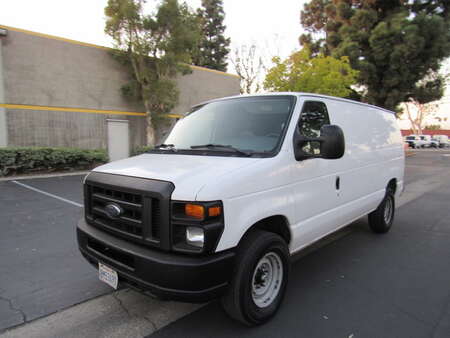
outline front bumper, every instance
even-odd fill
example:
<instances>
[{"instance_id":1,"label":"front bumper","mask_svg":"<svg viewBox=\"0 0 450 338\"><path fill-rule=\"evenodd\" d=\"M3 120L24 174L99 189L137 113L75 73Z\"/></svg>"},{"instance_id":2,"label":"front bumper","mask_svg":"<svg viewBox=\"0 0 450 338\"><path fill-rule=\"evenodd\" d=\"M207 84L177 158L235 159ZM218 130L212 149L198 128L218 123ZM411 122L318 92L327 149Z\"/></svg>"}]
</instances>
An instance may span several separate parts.
<instances>
[{"instance_id":1,"label":"front bumper","mask_svg":"<svg viewBox=\"0 0 450 338\"><path fill-rule=\"evenodd\" d=\"M85 258L97 268L100 261L117 271L119 276L119 283L124 283L151 293L161 298L190 302L204 302L220 296L225 291L233 271L235 253L231 250L206 256L189 256L158 251L113 236L86 223L82 218L77 225L77 234L79 249Z\"/></svg>"}]
</instances>

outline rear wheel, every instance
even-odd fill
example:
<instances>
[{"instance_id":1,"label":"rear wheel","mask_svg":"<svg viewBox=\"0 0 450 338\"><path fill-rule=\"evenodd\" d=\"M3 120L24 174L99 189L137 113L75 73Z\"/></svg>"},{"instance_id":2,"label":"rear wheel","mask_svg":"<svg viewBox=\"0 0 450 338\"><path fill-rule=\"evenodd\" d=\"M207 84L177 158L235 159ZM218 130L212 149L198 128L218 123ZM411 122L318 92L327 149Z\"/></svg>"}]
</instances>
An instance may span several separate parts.
<instances>
[{"instance_id":1,"label":"rear wheel","mask_svg":"<svg viewBox=\"0 0 450 338\"><path fill-rule=\"evenodd\" d=\"M395 203L394 192L389 187L383 200L380 204L377 209L369 214L369 224L373 232L378 233L385 233L389 231L392 225L394 219L395 211Z\"/></svg>"},{"instance_id":2,"label":"rear wheel","mask_svg":"<svg viewBox=\"0 0 450 338\"><path fill-rule=\"evenodd\" d=\"M239 247L236 259L236 267L232 281L226 293L222 299L222 306L229 316L249 326L259 325L269 320L277 311L282 301L288 280L290 266L289 265L289 251L286 243L281 237L276 234L260 230L256 230L246 235Z\"/></svg>"}]
</instances>

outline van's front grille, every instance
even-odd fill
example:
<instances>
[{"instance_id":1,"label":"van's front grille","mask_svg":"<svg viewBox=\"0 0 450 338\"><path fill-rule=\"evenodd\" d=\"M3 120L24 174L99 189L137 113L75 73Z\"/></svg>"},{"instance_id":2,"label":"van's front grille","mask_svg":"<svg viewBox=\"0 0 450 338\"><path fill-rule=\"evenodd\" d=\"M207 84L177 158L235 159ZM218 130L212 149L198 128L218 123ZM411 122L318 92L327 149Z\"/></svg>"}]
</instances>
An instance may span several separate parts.
<instances>
[{"instance_id":1,"label":"van's front grille","mask_svg":"<svg viewBox=\"0 0 450 338\"><path fill-rule=\"evenodd\" d=\"M143 235L142 212L142 195L127 193L126 192L99 187L95 186L91 186L91 201L93 220L103 226L107 226L128 234L139 237ZM105 211L105 207L112 204L120 206L123 212L119 217L111 219Z\"/></svg>"},{"instance_id":2,"label":"van's front grille","mask_svg":"<svg viewBox=\"0 0 450 338\"><path fill-rule=\"evenodd\" d=\"M136 186L140 187L140 182L145 180L137 178L124 178L120 176L101 174L90 174L90 175L85 183L85 211L86 219L89 224L123 238L128 239L143 244L168 249L165 243L169 243L170 234L168 221L169 207L169 197L166 198L158 192L134 189L129 186L130 181ZM118 185L103 184L107 176L107 183L115 183ZM94 180L95 177L101 178L100 183ZM161 186L161 181L158 181L157 187ZM162 231L163 223L166 231ZM144 181L147 186L152 184ZM173 189L168 189L171 193ZM161 209L165 206L165 210Z\"/></svg>"}]
</instances>

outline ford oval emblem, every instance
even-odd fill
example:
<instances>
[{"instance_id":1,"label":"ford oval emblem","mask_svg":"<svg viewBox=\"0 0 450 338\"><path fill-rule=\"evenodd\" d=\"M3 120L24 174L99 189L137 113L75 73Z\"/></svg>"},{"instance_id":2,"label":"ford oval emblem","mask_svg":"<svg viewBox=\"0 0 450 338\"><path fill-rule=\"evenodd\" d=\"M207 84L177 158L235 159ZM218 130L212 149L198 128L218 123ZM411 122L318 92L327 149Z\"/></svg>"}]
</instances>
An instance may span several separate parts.
<instances>
[{"instance_id":1,"label":"ford oval emblem","mask_svg":"<svg viewBox=\"0 0 450 338\"><path fill-rule=\"evenodd\" d=\"M105 206L104 210L107 216L112 219L118 218L123 212L123 210L119 205L112 203L110 203Z\"/></svg>"}]
</instances>

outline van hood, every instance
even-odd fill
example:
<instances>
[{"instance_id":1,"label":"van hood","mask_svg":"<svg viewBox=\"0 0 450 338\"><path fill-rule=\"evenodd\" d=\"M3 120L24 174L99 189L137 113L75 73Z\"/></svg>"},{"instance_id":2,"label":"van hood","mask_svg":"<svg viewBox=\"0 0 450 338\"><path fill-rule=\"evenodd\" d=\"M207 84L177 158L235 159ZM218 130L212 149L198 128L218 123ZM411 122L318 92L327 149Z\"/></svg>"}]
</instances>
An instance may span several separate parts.
<instances>
[{"instance_id":1,"label":"van hood","mask_svg":"<svg viewBox=\"0 0 450 338\"><path fill-rule=\"evenodd\" d=\"M255 158L214 156L189 155L167 154L144 154L137 156L113 162L98 167L92 170L96 172L160 180L172 182L176 187L172 195L172 199L177 200L196 200L198 193L202 187L211 182L216 181L222 176L249 165L259 160Z\"/></svg>"}]
</instances>

